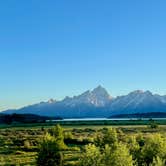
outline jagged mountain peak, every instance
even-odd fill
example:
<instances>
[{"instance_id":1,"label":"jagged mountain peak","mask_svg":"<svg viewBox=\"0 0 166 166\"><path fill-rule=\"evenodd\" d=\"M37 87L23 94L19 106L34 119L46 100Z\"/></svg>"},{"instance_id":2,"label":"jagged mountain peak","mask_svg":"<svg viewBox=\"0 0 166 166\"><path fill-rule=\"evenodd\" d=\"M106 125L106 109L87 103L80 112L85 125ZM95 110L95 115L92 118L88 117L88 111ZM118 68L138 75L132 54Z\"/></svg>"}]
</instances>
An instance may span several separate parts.
<instances>
[{"instance_id":1,"label":"jagged mountain peak","mask_svg":"<svg viewBox=\"0 0 166 166\"><path fill-rule=\"evenodd\" d=\"M127 95L137 95L144 94L146 92L142 90L136 90L131 92Z\"/></svg>"},{"instance_id":2,"label":"jagged mountain peak","mask_svg":"<svg viewBox=\"0 0 166 166\"><path fill-rule=\"evenodd\" d=\"M142 90L136 90L130 93L141 94L145 92Z\"/></svg>"},{"instance_id":3,"label":"jagged mountain peak","mask_svg":"<svg viewBox=\"0 0 166 166\"><path fill-rule=\"evenodd\" d=\"M97 87L92 90L94 91L106 91L105 88L100 85L97 86Z\"/></svg>"},{"instance_id":4,"label":"jagged mountain peak","mask_svg":"<svg viewBox=\"0 0 166 166\"><path fill-rule=\"evenodd\" d=\"M48 103L52 104L50 103L55 103L57 101L55 100L51 98L51 99L48 100Z\"/></svg>"},{"instance_id":5,"label":"jagged mountain peak","mask_svg":"<svg viewBox=\"0 0 166 166\"><path fill-rule=\"evenodd\" d=\"M144 94L149 95L153 96L151 95L153 95L151 91L148 90L144 92Z\"/></svg>"},{"instance_id":6,"label":"jagged mountain peak","mask_svg":"<svg viewBox=\"0 0 166 166\"><path fill-rule=\"evenodd\" d=\"M125 96L120 97L115 100L112 105L112 109L113 108L117 110L122 110L122 109L126 111L133 111L131 112L138 111L151 111L155 109L160 108L159 106L163 106L163 102L149 91L143 91L137 90L135 91L134 91ZM148 110L149 109L151 110Z\"/></svg>"},{"instance_id":7,"label":"jagged mountain peak","mask_svg":"<svg viewBox=\"0 0 166 166\"><path fill-rule=\"evenodd\" d=\"M110 96L106 89L104 88L100 85L99 86L94 89L93 89L91 93L94 94L99 95L103 95Z\"/></svg>"},{"instance_id":8,"label":"jagged mountain peak","mask_svg":"<svg viewBox=\"0 0 166 166\"><path fill-rule=\"evenodd\" d=\"M80 95L79 96L85 96L86 97L90 95L92 93L90 92L92 91L88 90L86 91ZM78 96L74 96L76 99Z\"/></svg>"},{"instance_id":9,"label":"jagged mountain peak","mask_svg":"<svg viewBox=\"0 0 166 166\"><path fill-rule=\"evenodd\" d=\"M43 115L51 116L74 117L109 117L110 115L117 114L128 114L146 112L155 112L159 111L162 112L166 112L166 96L163 96L151 93L150 91L146 91L138 90L132 92L127 95L120 96L115 98L112 98L109 94L106 89L100 85L92 90L90 90L86 91L80 95L79 95L72 97L67 97L61 101L57 101L52 99L47 102L44 102L32 105L27 106L17 110L12 110L4 111L4 113L29 113Z\"/></svg>"},{"instance_id":10,"label":"jagged mountain peak","mask_svg":"<svg viewBox=\"0 0 166 166\"><path fill-rule=\"evenodd\" d=\"M77 96L75 96L72 98L66 98L62 101L67 103L64 103L69 106L75 106L81 104L86 104L95 106L100 107L102 107L108 104L112 98L109 94L102 86L99 86L97 87L91 91L92 90L88 90L81 94Z\"/></svg>"},{"instance_id":11,"label":"jagged mountain peak","mask_svg":"<svg viewBox=\"0 0 166 166\"><path fill-rule=\"evenodd\" d=\"M152 96L153 95L152 92L147 90L147 91L140 90L136 90L134 91L129 93L128 95L137 95L141 96L145 95L148 96Z\"/></svg>"},{"instance_id":12,"label":"jagged mountain peak","mask_svg":"<svg viewBox=\"0 0 166 166\"><path fill-rule=\"evenodd\" d=\"M92 99L92 103L97 106L104 106L110 103L112 99L112 98L107 91L107 90L100 85L99 86L92 90L91 93Z\"/></svg>"}]
</instances>

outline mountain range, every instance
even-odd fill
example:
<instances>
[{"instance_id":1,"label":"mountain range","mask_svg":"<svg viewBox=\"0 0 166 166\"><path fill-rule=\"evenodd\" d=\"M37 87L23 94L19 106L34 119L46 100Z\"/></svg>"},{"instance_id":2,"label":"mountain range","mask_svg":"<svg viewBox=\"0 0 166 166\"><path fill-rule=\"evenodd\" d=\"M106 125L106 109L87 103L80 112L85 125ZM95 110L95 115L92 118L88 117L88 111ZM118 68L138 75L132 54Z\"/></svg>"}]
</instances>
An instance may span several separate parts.
<instances>
[{"instance_id":1,"label":"mountain range","mask_svg":"<svg viewBox=\"0 0 166 166\"><path fill-rule=\"evenodd\" d=\"M40 102L40 103L28 106L16 110L8 110L1 112L3 113L10 114L14 113L21 114L34 114L44 116L53 116L65 118L83 118L90 117L97 118L102 117L100 118L108 117L116 115L125 114L147 113L156 112L162 112L166 113L166 95L162 96L157 94L153 94L153 93L149 91L145 91L137 90L123 96L114 97L110 96L108 92L101 86L99 86L91 91L89 90L85 92L80 95L72 97L67 97L60 101L57 101L52 99L47 102Z\"/></svg>"}]
</instances>

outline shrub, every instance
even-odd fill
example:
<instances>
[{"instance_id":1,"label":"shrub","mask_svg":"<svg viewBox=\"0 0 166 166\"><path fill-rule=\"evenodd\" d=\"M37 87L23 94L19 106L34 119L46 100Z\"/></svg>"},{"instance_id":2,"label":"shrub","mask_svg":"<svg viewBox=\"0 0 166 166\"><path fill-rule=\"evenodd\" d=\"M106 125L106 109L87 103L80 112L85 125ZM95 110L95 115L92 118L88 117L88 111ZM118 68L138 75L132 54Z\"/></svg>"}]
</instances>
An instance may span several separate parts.
<instances>
[{"instance_id":1,"label":"shrub","mask_svg":"<svg viewBox=\"0 0 166 166\"><path fill-rule=\"evenodd\" d=\"M158 127L158 124L156 122L152 121L150 124L150 128L155 129L159 128Z\"/></svg>"},{"instance_id":2,"label":"shrub","mask_svg":"<svg viewBox=\"0 0 166 166\"><path fill-rule=\"evenodd\" d=\"M40 166L62 166L63 164L63 156L61 152L59 151L62 149L61 145L54 137L47 133L44 138L40 145L39 150L37 157L37 165Z\"/></svg>"},{"instance_id":3,"label":"shrub","mask_svg":"<svg viewBox=\"0 0 166 166\"><path fill-rule=\"evenodd\" d=\"M100 166L101 164L102 157L101 156L100 149L94 145L92 144L87 145L85 146L85 150L80 160L80 166Z\"/></svg>"},{"instance_id":4,"label":"shrub","mask_svg":"<svg viewBox=\"0 0 166 166\"><path fill-rule=\"evenodd\" d=\"M154 158L157 158L157 156L161 158L161 159L165 159L166 157L166 139L160 136L162 135L158 134L154 134L156 135L152 135L148 138L146 140L145 144L142 149L142 153L143 161L148 165L153 162Z\"/></svg>"},{"instance_id":5,"label":"shrub","mask_svg":"<svg viewBox=\"0 0 166 166\"><path fill-rule=\"evenodd\" d=\"M129 152L129 151L125 144L119 143L116 148L117 149L113 149L107 145L105 146L104 155L103 160L104 158L104 165L111 166L133 166L133 162L132 157Z\"/></svg>"},{"instance_id":6,"label":"shrub","mask_svg":"<svg viewBox=\"0 0 166 166\"><path fill-rule=\"evenodd\" d=\"M25 149L29 149L31 146L29 141L27 140L25 140L24 143L24 147Z\"/></svg>"},{"instance_id":7,"label":"shrub","mask_svg":"<svg viewBox=\"0 0 166 166\"><path fill-rule=\"evenodd\" d=\"M99 147L104 148L106 144L107 144L113 148L113 147L115 148L118 142L118 136L116 130L112 128L108 128L110 129L104 130L103 134L98 133L96 137L95 142L96 146L101 146Z\"/></svg>"},{"instance_id":8,"label":"shrub","mask_svg":"<svg viewBox=\"0 0 166 166\"><path fill-rule=\"evenodd\" d=\"M149 165L151 166L165 166L166 165L166 161L161 159L161 158L157 156L158 157L154 158L152 164Z\"/></svg>"}]
</instances>

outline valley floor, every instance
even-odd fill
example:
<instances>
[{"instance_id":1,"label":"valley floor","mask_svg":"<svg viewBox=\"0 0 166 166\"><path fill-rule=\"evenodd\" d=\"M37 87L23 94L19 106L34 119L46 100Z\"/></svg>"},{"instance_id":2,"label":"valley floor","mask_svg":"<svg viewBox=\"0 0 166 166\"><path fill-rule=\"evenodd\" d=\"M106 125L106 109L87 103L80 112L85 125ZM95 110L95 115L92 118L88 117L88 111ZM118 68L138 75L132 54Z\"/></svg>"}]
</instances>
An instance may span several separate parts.
<instances>
[{"instance_id":1,"label":"valley floor","mask_svg":"<svg viewBox=\"0 0 166 166\"><path fill-rule=\"evenodd\" d=\"M38 144L43 137L43 136L54 124L49 125L39 124L35 126L34 124L30 125L25 126L1 126L0 133L0 165L35 165L36 160L36 156L38 149ZM100 132L106 128L112 127L112 125L103 125L105 124L99 125L89 124L85 125L81 124L76 124L74 125L68 124L63 125L65 134L68 140L69 135L72 134L73 142L66 142L68 145L68 150L63 151L64 157L64 165L77 165L78 159L80 155L82 146L93 142L96 132ZM121 131L125 136L129 136L136 135L141 133L144 136L152 135L158 133L159 133L166 137L166 125L162 125L155 127L148 125L135 125L126 124L122 125L114 125L113 128L116 127L117 131Z\"/></svg>"}]
</instances>

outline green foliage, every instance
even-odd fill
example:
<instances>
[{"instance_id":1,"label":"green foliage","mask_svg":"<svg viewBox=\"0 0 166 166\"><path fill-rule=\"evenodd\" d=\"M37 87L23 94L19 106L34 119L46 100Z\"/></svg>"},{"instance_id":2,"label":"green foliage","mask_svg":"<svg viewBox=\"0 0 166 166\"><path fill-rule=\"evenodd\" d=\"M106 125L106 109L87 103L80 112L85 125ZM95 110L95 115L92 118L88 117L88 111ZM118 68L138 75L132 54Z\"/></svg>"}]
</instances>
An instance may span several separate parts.
<instances>
[{"instance_id":1,"label":"green foliage","mask_svg":"<svg viewBox=\"0 0 166 166\"><path fill-rule=\"evenodd\" d=\"M85 147L85 151L82 156L80 160L80 166L100 166L101 164L102 157L101 156L100 149L94 145L92 144L87 145Z\"/></svg>"},{"instance_id":2,"label":"green foliage","mask_svg":"<svg viewBox=\"0 0 166 166\"><path fill-rule=\"evenodd\" d=\"M63 163L63 156L61 152L61 150L66 148L66 145L64 143L64 138L63 129L58 125L57 125L48 131L50 132L45 135L43 140L40 145L39 150L38 156L37 159L37 165L48 166L61 166Z\"/></svg>"},{"instance_id":3,"label":"green foliage","mask_svg":"<svg viewBox=\"0 0 166 166\"><path fill-rule=\"evenodd\" d=\"M118 136L116 130L114 128L110 128L107 130L106 131L104 134L103 140L104 144L107 144L113 147L116 146L116 145L118 141Z\"/></svg>"},{"instance_id":4,"label":"green foliage","mask_svg":"<svg viewBox=\"0 0 166 166\"><path fill-rule=\"evenodd\" d=\"M109 166L133 166L133 162L132 157L129 152L129 151L125 144L119 143L116 148L117 149L113 149L107 145L105 147L104 154L104 158L103 156L104 161L103 164Z\"/></svg>"},{"instance_id":5,"label":"green foliage","mask_svg":"<svg viewBox=\"0 0 166 166\"><path fill-rule=\"evenodd\" d=\"M140 147L143 147L145 144L145 138L141 135L143 134L139 133L136 138L137 141Z\"/></svg>"},{"instance_id":6,"label":"green foliage","mask_svg":"<svg viewBox=\"0 0 166 166\"><path fill-rule=\"evenodd\" d=\"M64 133L64 139L74 139L74 137L72 133L73 132L68 132L70 131Z\"/></svg>"},{"instance_id":7,"label":"green foliage","mask_svg":"<svg viewBox=\"0 0 166 166\"><path fill-rule=\"evenodd\" d=\"M154 158L152 164L149 165L151 166L165 166L166 165L166 161L161 159L161 158L157 156L158 157Z\"/></svg>"},{"instance_id":8,"label":"green foliage","mask_svg":"<svg viewBox=\"0 0 166 166\"><path fill-rule=\"evenodd\" d=\"M106 144L107 144L113 148L115 148L117 146L118 140L118 136L116 130L112 128L111 128L104 130L102 135L100 132L99 134L97 134L95 141L95 143L96 145L102 147L100 148L104 148Z\"/></svg>"},{"instance_id":9,"label":"green foliage","mask_svg":"<svg viewBox=\"0 0 166 166\"><path fill-rule=\"evenodd\" d=\"M30 147L31 146L29 141L27 140L25 140L24 143L24 148L29 149Z\"/></svg>"},{"instance_id":10,"label":"green foliage","mask_svg":"<svg viewBox=\"0 0 166 166\"><path fill-rule=\"evenodd\" d=\"M48 130L50 131L48 131L50 135L56 139L56 143L57 141L59 145L60 144L62 149L65 149L66 147L66 145L64 143L64 136L63 129L58 123L57 125L50 129Z\"/></svg>"},{"instance_id":11,"label":"green foliage","mask_svg":"<svg viewBox=\"0 0 166 166\"><path fill-rule=\"evenodd\" d=\"M123 142L127 141L126 140L126 136L124 132L120 129L115 130L117 131L117 133L118 141Z\"/></svg>"},{"instance_id":12,"label":"green foliage","mask_svg":"<svg viewBox=\"0 0 166 166\"><path fill-rule=\"evenodd\" d=\"M50 129L49 129L48 133L49 132L52 137L53 135L56 139L63 140L64 139L63 130L63 129L58 123L57 125Z\"/></svg>"},{"instance_id":13,"label":"green foliage","mask_svg":"<svg viewBox=\"0 0 166 166\"><path fill-rule=\"evenodd\" d=\"M5 143L4 137L3 139L0 135L0 146L3 146Z\"/></svg>"},{"instance_id":14,"label":"green foliage","mask_svg":"<svg viewBox=\"0 0 166 166\"><path fill-rule=\"evenodd\" d=\"M140 147L138 142L137 141L135 136L130 136L129 138L128 136L127 142L127 146L130 152L130 154L132 154L134 160L138 160L140 153Z\"/></svg>"},{"instance_id":15,"label":"green foliage","mask_svg":"<svg viewBox=\"0 0 166 166\"><path fill-rule=\"evenodd\" d=\"M85 166L89 166L93 164L93 163L96 165L101 165L106 166L104 165L113 166L133 166L134 161L133 163L132 157L130 154L130 152L126 145L118 141L118 135L115 129L111 128L110 129L104 130L103 134L97 134L95 141L96 146L94 145L90 145L86 146L85 155L83 156L82 165ZM133 148L133 152L140 148L139 147L139 146L135 139L132 139L130 143L135 143L135 145Z\"/></svg>"},{"instance_id":16,"label":"green foliage","mask_svg":"<svg viewBox=\"0 0 166 166\"><path fill-rule=\"evenodd\" d=\"M62 165L63 157L61 152L60 151L62 148L60 142L54 138L54 137L47 133L44 137L44 138L40 145L39 150L37 157L37 165L40 166L60 166Z\"/></svg>"},{"instance_id":17,"label":"green foliage","mask_svg":"<svg viewBox=\"0 0 166 166\"><path fill-rule=\"evenodd\" d=\"M124 126L111 129L108 125L107 128L103 128L100 126L74 126L75 130L71 126L67 126L64 132L60 126L55 126L54 128L50 129L51 126L44 126L44 130L41 130L41 127L32 126L26 127L22 127L3 129L0 130L0 165L36 165L36 157L39 164L37 165L63 165L68 166L87 165L112 166L110 165L120 166L134 164L138 166L165 166L166 154L166 144L166 126L161 126L156 130L150 128L145 126ZM63 139L68 146L68 147L64 144ZM49 133L48 135L47 130Z\"/></svg>"},{"instance_id":18,"label":"green foliage","mask_svg":"<svg viewBox=\"0 0 166 166\"><path fill-rule=\"evenodd\" d=\"M158 124L156 122L152 121L150 123L150 128L155 129L159 128L158 127Z\"/></svg>"},{"instance_id":19,"label":"green foliage","mask_svg":"<svg viewBox=\"0 0 166 166\"><path fill-rule=\"evenodd\" d=\"M145 163L148 164L152 163L154 158L157 158L157 156L161 158L161 159L165 159L166 157L166 139L160 136L162 135L159 134L154 134L156 135L152 135L147 138L145 144L142 149L142 156Z\"/></svg>"}]
</instances>

